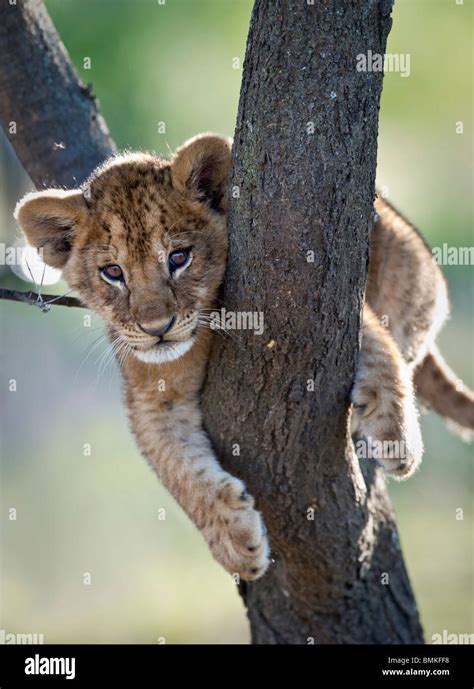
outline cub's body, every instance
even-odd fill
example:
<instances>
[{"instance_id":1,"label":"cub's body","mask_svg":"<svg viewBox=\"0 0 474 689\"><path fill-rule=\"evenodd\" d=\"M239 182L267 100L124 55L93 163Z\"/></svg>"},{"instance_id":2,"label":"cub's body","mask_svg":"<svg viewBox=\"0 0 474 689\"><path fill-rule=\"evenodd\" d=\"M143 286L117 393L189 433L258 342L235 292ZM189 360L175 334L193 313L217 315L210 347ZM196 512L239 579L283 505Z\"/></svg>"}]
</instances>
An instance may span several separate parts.
<instances>
[{"instance_id":1,"label":"cub's body","mask_svg":"<svg viewBox=\"0 0 474 689\"><path fill-rule=\"evenodd\" d=\"M209 319L226 266L228 191L231 152L229 140L213 135L200 135L183 145L169 162L147 154L133 154L115 158L96 170L83 188L71 191L51 190L27 195L18 205L16 216L30 243L42 251L44 262L63 270L64 277L85 304L98 313L106 323L123 375L126 399L133 432L142 451L163 482L204 535L215 558L230 572L249 580L263 575L269 563L269 547L262 519L243 483L223 470L201 425L199 398L211 342ZM471 431L474 427L472 393L458 392L449 370L443 368L433 342L448 312L446 286L441 274L416 231L381 199L375 203L379 217L372 230L371 254L360 359L352 394L352 431L366 440L368 451L381 441L397 444L401 452L375 455L390 473L400 477L411 475L421 460L422 446L413 388L414 375L422 397L444 415Z\"/></svg>"}]
</instances>

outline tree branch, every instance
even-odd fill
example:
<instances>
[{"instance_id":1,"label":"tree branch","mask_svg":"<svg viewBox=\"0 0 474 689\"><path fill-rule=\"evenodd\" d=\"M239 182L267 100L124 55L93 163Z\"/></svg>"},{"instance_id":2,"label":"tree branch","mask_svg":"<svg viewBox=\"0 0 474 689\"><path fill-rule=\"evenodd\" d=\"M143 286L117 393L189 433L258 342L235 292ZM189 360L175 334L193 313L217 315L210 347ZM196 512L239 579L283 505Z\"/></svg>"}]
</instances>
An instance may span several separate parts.
<instances>
[{"instance_id":1,"label":"tree branch","mask_svg":"<svg viewBox=\"0 0 474 689\"><path fill-rule=\"evenodd\" d=\"M87 308L77 298L59 295L41 294L32 291L26 292L4 288L0 288L0 300L6 300L20 302L35 306L44 312L48 312L53 304L59 306Z\"/></svg>"},{"instance_id":2,"label":"tree branch","mask_svg":"<svg viewBox=\"0 0 474 689\"><path fill-rule=\"evenodd\" d=\"M90 89L81 82L64 46L41 0L23 0L15 5L6 2L0 3L0 122L22 164L37 188L52 186L61 187L75 187L85 180L94 168L117 151L106 124L98 109L98 104ZM44 301L68 307L84 307L78 299L56 295L43 295L43 302L32 292L1 289L0 299L23 302L37 306L44 311L49 310Z\"/></svg>"},{"instance_id":3,"label":"tree branch","mask_svg":"<svg viewBox=\"0 0 474 689\"><path fill-rule=\"evenodd\" d=\"M37 188L53 186L77 187L96 166L115 153L116 149L90 89L81 82L41 0L23 0L15 4L0 2L0 122L19 158Z\"/></svg>"}]
</instances>

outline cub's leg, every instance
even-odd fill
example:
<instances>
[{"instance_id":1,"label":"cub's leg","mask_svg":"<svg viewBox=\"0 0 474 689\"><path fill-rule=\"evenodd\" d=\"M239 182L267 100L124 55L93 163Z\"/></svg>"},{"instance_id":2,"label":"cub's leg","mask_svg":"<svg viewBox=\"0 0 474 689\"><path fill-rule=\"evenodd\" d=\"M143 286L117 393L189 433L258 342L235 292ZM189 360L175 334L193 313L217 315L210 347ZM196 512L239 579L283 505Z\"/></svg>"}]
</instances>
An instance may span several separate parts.
<instances>
[{"instance_id":1,"label":"cub's leg","mask_svg":"<svg viewBox=\"0 0 474 689\"><path fill-rule=\"evenodd\" d=\"M370 307L388 329L406 363L414 370L428 354L449 312L449 304L446 281L431 252L416 229L383 199L378 198L375 203L378 219L371 231L369 272L366 289L366 300Z\"/></svg>"},{"instance_id":2,"label":"cub's leg","mask_svg":"<svg viewBox=\"0 0 474 689\"><path fill-rule=\"evenodd\" d=\"M367 456L375 459L390 473L399 478L406 478L414 472L420 463L423 449L411 377L409 369L389 332L381 326L372 310L366 305L364 309L362 340L357 372L351 398L354 405L352 416L352 433L363 438L362 443L356 443L356 449L362 448Z\"/></svg>"},{"instance_id":3,"label":"cub's leg","mask_svg":"<svg viewBox=\"0 0 474 689\"><path fill-rule=\"evenodd\" d=\"M162 482L203 534L215 559L230 573L239 575L242 579L251 580L263 575L269 565L269 548L264 525L260 513L254 509L254 500L247 492L242 481L226 472L219 464L209 439L201 427L201 418L197 402L192 399L160 399L160 393L143 390L134 384L125 386L132 428L143 453L155 470ZM153 382L153 374L151 370L147 376Z\"/></svg>"}]
</instances>

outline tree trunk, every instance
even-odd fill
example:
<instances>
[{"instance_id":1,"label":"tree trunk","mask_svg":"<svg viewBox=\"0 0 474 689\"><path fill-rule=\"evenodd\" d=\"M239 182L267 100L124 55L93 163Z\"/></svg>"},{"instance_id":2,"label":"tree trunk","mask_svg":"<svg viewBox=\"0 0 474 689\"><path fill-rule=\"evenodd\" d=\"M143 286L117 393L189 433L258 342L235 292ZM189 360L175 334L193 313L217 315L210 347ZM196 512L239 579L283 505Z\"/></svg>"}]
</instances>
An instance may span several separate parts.
<instances>
[{"instance_id":1,"label":"tree trunk","mask_svg":"<svg viewBox=\"0 0 474 689\"><path fill-rule=\"evenodd\" d=\"M262 337L243 330L234 332L237 339L216 338L203 399L206 425L224 464L246 481L263 510L274 550L275 564L262 580L240 588L248 608L254 643L398 643L423 641L416 608L403 562L395 523L381 472L368 463L361 473L348 432L348 400L357 358L360 320L368 258L368 229L374 191L378 107L382 83L381 74L356 72L356 55L368 51L383 53L390 24L390 2L370 0L347 3L257 0L251 22L234 151L233 198L230 223L231 245L224 300L228 311L264 312L265 328ZM115 149L92 96L81 84L40 0L25 0L17 5L0 6L0 117L7 134L11 122L17 122L16 132L8 135L35 185L77 185ZM241 455L234 456L236 443Z\"/></svg>"},{"instance_id":2,"label":"tree trunk","mask_svg":"<svg viewBox=\"0 0 474 689\"><path fill-rule=\"evenodd\" d=\"M274 552L275 566L261 581L241 586L255 643L392 643L423 642L415 603L402 558L397 531L381 471L368 464L361 473L348 430L349 397L357 358L361 309L368 262L368 231L374 193L379 102L383 75L356 71L356 56L370 49L383 55L390 26L390 3L368 1L351 3L315 3L257 0L251 22L234 147L230 251L223 303L230 312L263 312L265 325L263 336L237 330L238 346L229 338L216 338L204 396L205 423L224 466L244 479L264 514Z\"/></svg>"}]
</instances>

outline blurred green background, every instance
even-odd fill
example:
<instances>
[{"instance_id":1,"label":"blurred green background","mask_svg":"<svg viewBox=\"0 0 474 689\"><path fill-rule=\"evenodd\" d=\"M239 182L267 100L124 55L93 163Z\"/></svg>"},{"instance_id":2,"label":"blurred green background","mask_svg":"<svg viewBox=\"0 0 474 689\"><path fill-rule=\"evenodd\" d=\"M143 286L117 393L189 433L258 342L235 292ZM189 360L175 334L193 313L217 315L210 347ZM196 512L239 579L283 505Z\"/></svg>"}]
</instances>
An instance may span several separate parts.
<instances>
[{"instance_id":1,"label":"blurred green background","mask_svg":"<svg viewBox=\"0 0 474 689\"><path fill-rule=\"evenodd\" d=\"M10 632L43 632L46 642L247 642L249 637L245 613L232 581L211 558L199 534L157 481L134 445L122 405L118 373L113 365L98 378L97 371L106 344L91 345L103 332L96 318L85 328L83 311L57 308L47 315L19 304L1 302L2 408L2 520L1 627ZM205 129L233 135L251 5L250 0L168 0L164 6L155 0L47 0L46 4L83 81L92 83L113 136L121 148L153 149L166 155L187 137ZM385 76L381 112L378 181L393 202L422 229L431 246L472 246L472 73L471 69L472 3L457 4L452 0L398 0L387 52L411 54L409 78L393 72ZM472 451L431 414L422 419L426 451L422 470L405 484L390 483L406 559L416 593L428 643L435 632L466 633L473 632ZM449 362L467 383L474 387L472 267L446 267L454 313L439 342ZM17 198L32 187L3 138L0 197L1 240L10 245L18 233L11 215ZM2 266L1 285L29 289ZM8 392L9 380L17 380L17 392ZM17 520L8 520L8 509L17 509ZM463 122L464 134L456 133L456 122ZM464 520L456 520L457 509L463 509ZM88 572L92 576L90 585L83 584ZM89 56L92 69L82 68ZM62 283L49 290L66 290Z\"/></svg>"}]
</instances>

